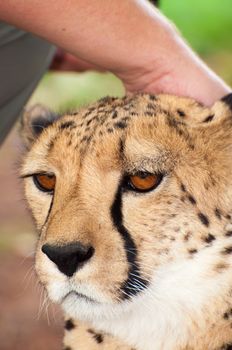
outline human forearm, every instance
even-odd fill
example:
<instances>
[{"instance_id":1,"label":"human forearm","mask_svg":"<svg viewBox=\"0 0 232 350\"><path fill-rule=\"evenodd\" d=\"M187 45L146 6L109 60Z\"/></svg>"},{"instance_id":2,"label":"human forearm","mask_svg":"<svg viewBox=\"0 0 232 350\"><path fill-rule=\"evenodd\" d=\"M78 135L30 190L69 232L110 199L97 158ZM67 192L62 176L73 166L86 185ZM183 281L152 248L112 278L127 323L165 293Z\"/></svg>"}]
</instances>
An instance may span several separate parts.
<instances>
[{"instance_id":1,"label":"human forearm","mask_svg":"<svg viewBox=\"0 0 232 350\"><path fill-rule=\"evenodd\" d=\"M210 104L228 92L229 88L203 64L185 43L165 17L145 0L52 0L48 1L42 0L9 0L0 4L0 18L6 21L43 37L77 56L106 70L110 70L123 80L125 86L128 91L144 91L154 93L163 92L191 96L206 104Z\"/></svg>"},{"instance_id":2,"label":"human forearm","mask_svg":"<svg viewBox=\"0 0 232 350\"><path fill-rule=\"evenodd\" d=\"M85 60L90 61L110 70L118 70L130 68L133 63L136 68L142 66L147 59L147 62L155 46L161 47L165 39L166 47L170 36L170 26L163 16L157 15L157 13L146 1L124 0L111 1L107 0L52 0L48 1L40 0L9 0L5 2L0 2L0 18L19 27L37 34Z\"/></svg>"}]
</instances>

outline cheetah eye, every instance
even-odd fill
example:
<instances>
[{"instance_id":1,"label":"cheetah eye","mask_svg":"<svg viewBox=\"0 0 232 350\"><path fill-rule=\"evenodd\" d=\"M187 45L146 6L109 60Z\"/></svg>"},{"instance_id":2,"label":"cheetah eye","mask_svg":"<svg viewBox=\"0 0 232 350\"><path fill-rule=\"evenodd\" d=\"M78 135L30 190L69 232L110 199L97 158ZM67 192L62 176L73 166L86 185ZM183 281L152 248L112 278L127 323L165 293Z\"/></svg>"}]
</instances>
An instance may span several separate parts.
<instances>
[{"instance_id":1,"label":"cheetah eye","mask_svg":"<svg viewBox=\"0 0 232 350\"><path fill-rule=\"evenodd\" d=\"M134 175L131 175L127 177L127 184L126 184L128 189L139 192L146 192L154 190L159 185L162 180L163 176L163 174L152 174L145 172L141 172Z\"/></svg>"},{"instance_id":2,"label":"cheetah eye","mask_svg":"<svg viewBox=\"0 0 232 350\"><path fill-rule=\"evenodd\" d=\"M56 182L56 178L54 174L34 174L33 177L34 182L36 186L40 191L52 193L54 192Z\"/></svg>"}]
</instances>

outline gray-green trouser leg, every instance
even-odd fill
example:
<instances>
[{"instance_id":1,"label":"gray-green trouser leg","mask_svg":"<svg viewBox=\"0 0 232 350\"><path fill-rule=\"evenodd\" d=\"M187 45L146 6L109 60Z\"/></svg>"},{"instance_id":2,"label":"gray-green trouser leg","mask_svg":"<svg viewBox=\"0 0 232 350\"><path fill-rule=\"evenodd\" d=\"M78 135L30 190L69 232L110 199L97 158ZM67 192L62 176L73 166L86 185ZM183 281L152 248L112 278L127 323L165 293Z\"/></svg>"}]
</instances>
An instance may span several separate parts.
<instances>
[{"instance_id":1,"label":"gray-green trouser leg","mask_svg":"<svg viewBox=\"0 0 232 350\"><path fill-rule=\"evenodd\" d=\"M55 52L55 47L40 38L28 33L15 28L0 21L0 145L3 140L16 120L25 104L42 76L48 67Z\"/></svg>"}]
</instances>

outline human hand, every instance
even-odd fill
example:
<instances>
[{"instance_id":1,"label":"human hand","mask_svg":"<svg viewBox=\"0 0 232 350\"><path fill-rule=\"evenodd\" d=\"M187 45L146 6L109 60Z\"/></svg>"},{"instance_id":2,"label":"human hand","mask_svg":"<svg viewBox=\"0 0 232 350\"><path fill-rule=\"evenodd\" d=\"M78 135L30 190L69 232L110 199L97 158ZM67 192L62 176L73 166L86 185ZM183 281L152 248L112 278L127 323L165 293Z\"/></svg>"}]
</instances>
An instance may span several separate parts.
<instances>
[{"instance_id":1,"label":"human hand","mask_svg":"<svg viewBox=\"0 0 232 350\"><path fill-rule=\"evenodd\" d=\"M154 48L154 52L149 58L147 63L135 70L118 71L116 74L122 80L127 91L131 92L142 91L155 94L160 93L164 93L191 97L206 105L212 105L214 102L230 92L231 88L220 78L194 53L181 36L174 28L168 33L169 38L162 45Z\"/></svg>"},{"instance_id":2,"label":"human hand","mask_svg":"<svg viewBox=\"0 0 232 350\"><path fill-rule=\"evenodd\" d=\"M131 55L127 53L130 57L130 62L128 63L123 50L118 49L118 59L122 64L117 64L111 57L114 53L108 53L104 59L98 59L98 54L96 51L96 56L89 55L87 56L93 63L88 62L77 57L59 50L52 65L52 69L68 71L79 71L92 70L103 71L110 70L121 79L127 92L133 92L142 91L150 93L168 93L178 95L191 97L207 105L211 105L216 100L227 94L231 89L213 72L204 63L191 49L177 31L160 12L149 6L148 5L147 12L151 11L152 21L148 26L158 26L160 33L161 40L153 40L150 36L148 42L149 46L145 44L144 51L147 55L139 54L134 51ZM139 46L135 41L134 45ZM97 60L99 64L94 64Z\"/></svg>"}]
</instances>

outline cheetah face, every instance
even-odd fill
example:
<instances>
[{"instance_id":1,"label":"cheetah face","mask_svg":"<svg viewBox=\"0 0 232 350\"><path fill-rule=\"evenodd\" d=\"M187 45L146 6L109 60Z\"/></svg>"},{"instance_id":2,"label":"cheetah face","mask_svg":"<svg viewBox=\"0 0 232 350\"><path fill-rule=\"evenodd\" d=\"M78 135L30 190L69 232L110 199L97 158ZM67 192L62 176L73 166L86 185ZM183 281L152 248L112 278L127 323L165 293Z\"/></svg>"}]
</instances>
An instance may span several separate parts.
<instances>
[{"instance_id":1,"label":"cheetah face","mask_svg":"<svg viewBox=\"0 0 232 350\"><path fill-rule=\"evenodd\" d=\"M174 264L192 261L205 252L222 233L221 224L227 208L231 207L231 109L231 95L218 102L211 108L204 107L190 99L164 95L137 95L120 99L106 98L84 110L54 118L51 113L37 107L25 113L23 124L24 139L29 149L24 160L21 174L24 179L26 196L39 233L36 257L36 269L40 280L46 288L51 299L61 304L69 312L84 318L90 318L94 309L99 318L102 312L130 306L158 286L163 274L168 274Z\"/></svg>"}]
</instances>

